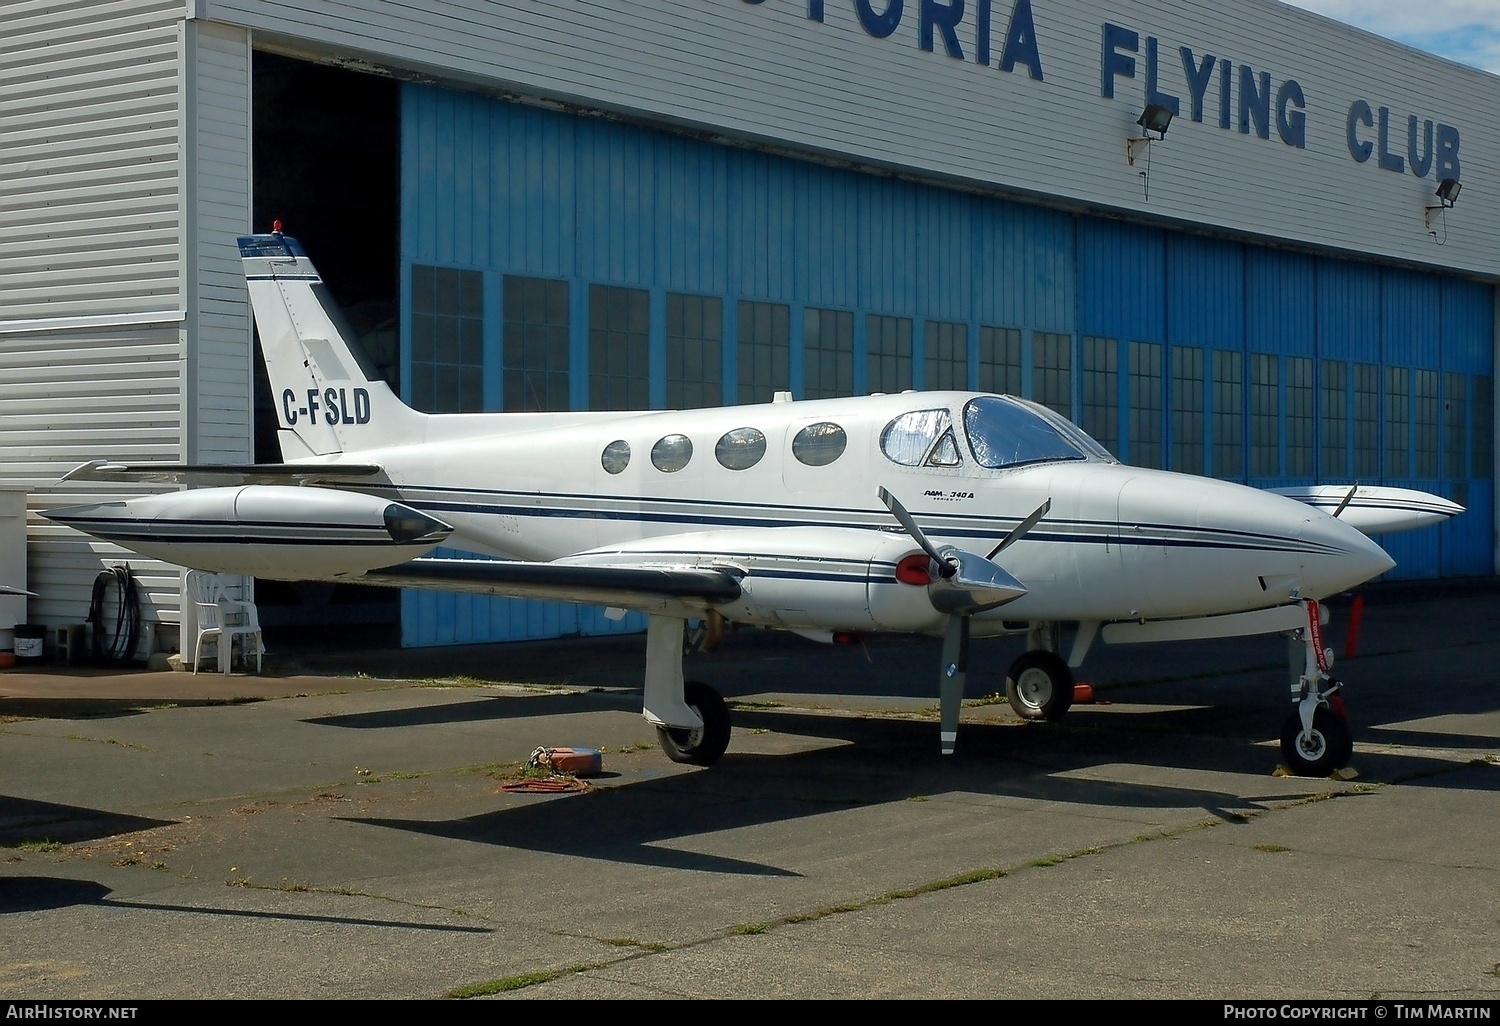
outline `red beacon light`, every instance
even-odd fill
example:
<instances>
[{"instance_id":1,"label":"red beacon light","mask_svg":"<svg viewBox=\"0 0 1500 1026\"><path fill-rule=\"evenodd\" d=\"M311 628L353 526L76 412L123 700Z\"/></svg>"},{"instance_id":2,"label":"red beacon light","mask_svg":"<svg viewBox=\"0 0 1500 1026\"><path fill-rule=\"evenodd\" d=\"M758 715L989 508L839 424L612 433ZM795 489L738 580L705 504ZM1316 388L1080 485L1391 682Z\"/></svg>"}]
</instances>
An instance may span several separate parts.
<instances>
[{"instance_id":1,"label":"red beacon light","mask_svg":"<svg viewBox=\"0 0 1500 1026\"><path fill-rule=\"evenodd\" d=\"M899 583L917 586L926 586L932 582L931 559L924 551L904 556L896 565L894 576Z\"/></svg>"},{"instance_id":2,"label":"red beacon light","mask_svg":"<svg viewBox=\"0 0 1500 1026\"><path fill-rule=\"evenodd\" d=\"M274 234L282 234L283 230L283 225L281 219L277 219L273 221L272 230Z\"/></svg>"}]
</instances>

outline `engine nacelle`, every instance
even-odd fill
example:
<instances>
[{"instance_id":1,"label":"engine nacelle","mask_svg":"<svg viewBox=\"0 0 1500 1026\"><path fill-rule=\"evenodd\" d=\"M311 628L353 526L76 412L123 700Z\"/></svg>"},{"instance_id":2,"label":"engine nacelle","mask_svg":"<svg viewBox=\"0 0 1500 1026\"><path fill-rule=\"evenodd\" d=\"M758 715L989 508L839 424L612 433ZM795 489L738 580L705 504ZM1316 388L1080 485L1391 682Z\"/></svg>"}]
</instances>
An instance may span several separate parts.
<instances>
[{"instance_id":1,"label":"engine nacelle","mask_svg":"<svg viewBox=\"0 0 1500 1026\"><path fill-rule=\"evenodd\" d=\"M924 565L927 558L905 532L852 528L803 526L780 528L734 528L646 539L599 548L558 561L578 565L617 565L623 558L639 566L694 567L732 570L741 575L741 597L716 608L726 617L737 622L796 630L857 632L873 630L940 632L947 618L933 606L925 579L919 583L903 582L895 574L897 564L906 557L920 554Z\"/></svg>"},{"instance_id":2,"label":"engine nacelle","mask_svg":"<svg viewBox=\"0 0 1500 1026\"><path fill-rule=\"evenodd\" d=\"M43 515L50 520L154 558L196 569L285 580L316 580L343 577L399 563L431 551L453 532L451 526L401 503L368 494L308 486L250 485L198 489L62 508Z\"/></svg>"}]
</instances>

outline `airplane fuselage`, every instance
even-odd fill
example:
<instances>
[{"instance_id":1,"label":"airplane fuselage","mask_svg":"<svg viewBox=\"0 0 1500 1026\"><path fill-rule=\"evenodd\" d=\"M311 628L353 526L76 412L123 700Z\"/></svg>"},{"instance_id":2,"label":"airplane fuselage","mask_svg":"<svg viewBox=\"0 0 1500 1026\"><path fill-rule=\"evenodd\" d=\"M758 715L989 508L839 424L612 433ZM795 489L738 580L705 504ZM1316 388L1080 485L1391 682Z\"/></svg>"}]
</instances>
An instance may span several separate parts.
<instances>
[{"instance_id":1,"label":"airplane fuselage","mask_svg":"<svg viewBox=\"0 0 1500 1026\"><path fill-rule=\"evenodd\" d=\"M964 429L964 411L978 393L915 393L648 413L537 415L526 428L483 432L485 417L463 418L474 435L361 452L384 468L391 486L377 491L454 526L448 546L517 559L607 562L624 554L649 562L728 567L744 573L745 594L725 616L764 625L836 630L940 630L943 620L919 588L896 580L896 563L919 550L876 496L882 485L899 498L936 542L985 553L1049 498L1050 511L998 561L1029 589L1023 597L974 618L976 633L1000 633L1005 621L1134 620L1210 615L1273 607L1301 597L1321 597L1352 587L1392 565L1383 550L1353 529L1307 504L1234 483L1122 465L1096 452L999 468L982 466ZM889 430L901 417L945 411L958 447L941 465L906 466L887 455ZM841 453L821 466L798 457L798 439L819 425L835 425L844 438Z\"/></svg>"}]
</instances>

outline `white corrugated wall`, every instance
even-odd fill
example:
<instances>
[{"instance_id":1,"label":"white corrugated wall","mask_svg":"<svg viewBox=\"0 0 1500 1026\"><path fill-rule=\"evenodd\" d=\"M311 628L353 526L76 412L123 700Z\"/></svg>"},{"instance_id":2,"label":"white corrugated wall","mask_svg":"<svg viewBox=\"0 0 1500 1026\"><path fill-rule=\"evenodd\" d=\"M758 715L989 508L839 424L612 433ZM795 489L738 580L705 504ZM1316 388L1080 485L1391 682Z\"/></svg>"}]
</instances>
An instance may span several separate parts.
<instances>
[{"instance_id":1,"label":"white corrugated wall","mask_svg":"<svg viewBox=\"0 0 1500 1026\"><path fill-rule=\"evenodd\" d=\"M0 7L0 224L0 323L56 317L113 319L123 315L158 315L181 310L179 145L180 127L179 27L184 0L106 0L62 5L34 0L9 0Z\"/></svg>"},{"instance_id":2,"label":"white corrugated wall","mask_svg":"<svg viewBox=\"0 0 1500 1026\"><path fill-rule=\"evenodd\" d=\"M188 131L186 186L189 212L185 244L189 302L186 329L193 344L187 348L189 421L184 458L194 462L249 462L252 457L252 335L248 299L236 239L250 229L251 111L251 56L248 30L192 21L185 25Z\"/></svg>"},{"instance_id":3,"label":"white corrugated wall","mask_svg":"<svg viewBox=\"0 0 1500 1026\"><path fill-rule=\"evenodd\" d=\"M29 586L38 593L27 619L54 626L84 620L95 578L103 567L127 561L138 576L145 620L177 624L181 605L181 570L59 528L35 515L48 508L131 493L118 488L56 484L61 475L88 459L103 457L121 461L246 460L251 446L249 315L233 239L249 221L249 44L245 30L204 27L185 21L186 0L104 0L68 4L13 0L0 5L0 317L0 487L29 491Z\"/></svg>"},{"instance_id":4,"label":"white corrugated wall","mask_svg":"<svg viewBox=\"0 0 1500 1026\"><path fill-rule=\"evenodd\" d=\"M247 463L253 461L253 338L251 313L236 238L249 231L251 212L252 75L250 37L246 29L190 20L184 24L185 128L185 206L187 213L184 237L187 305L184 326L184 403L187 413L182 459L196 463ZM241 586L230 593L253 600L253 578L241 578ZM183 601L183 626L194 627L191 602Z\"/></svg>"}]
</instances>

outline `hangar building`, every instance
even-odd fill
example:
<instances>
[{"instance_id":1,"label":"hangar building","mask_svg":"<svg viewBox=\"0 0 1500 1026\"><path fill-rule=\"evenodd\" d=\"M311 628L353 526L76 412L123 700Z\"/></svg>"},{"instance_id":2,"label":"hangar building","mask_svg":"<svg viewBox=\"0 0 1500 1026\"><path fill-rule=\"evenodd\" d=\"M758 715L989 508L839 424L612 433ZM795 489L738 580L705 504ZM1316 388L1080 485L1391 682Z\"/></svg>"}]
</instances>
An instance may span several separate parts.
<instances>
[{"instance_id":1,"label":"hangar building","mask_svg":"<svg viewBox=\"0 0 1500 1026\"><path fill-rule=\"evenodd\" d=\"M182 601L181 572L47 524L35 512L111 492L56 481L85 459L235 462L278 459L270 400L257 400L253 329L234 238L280 220L301 240L399 393L422 410L673 408L955 385L1029 395L1069 415L1126 461L1270 486L1353 480L1437 491L1469 509L1442 527L1389 538L1399 577L1481 576L1495 573L1495 282L1500 279L1500 79L1269 0L367 0L9 0L0 12L0 486L27 492L31 621L81 622L101 566L129 559L146 596L146 616L172 629ZM399 623L408 646L634 629L575 607L416 592L385 599L260 584L262 620Z\"/></svg>"}]
</instances>

